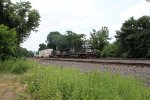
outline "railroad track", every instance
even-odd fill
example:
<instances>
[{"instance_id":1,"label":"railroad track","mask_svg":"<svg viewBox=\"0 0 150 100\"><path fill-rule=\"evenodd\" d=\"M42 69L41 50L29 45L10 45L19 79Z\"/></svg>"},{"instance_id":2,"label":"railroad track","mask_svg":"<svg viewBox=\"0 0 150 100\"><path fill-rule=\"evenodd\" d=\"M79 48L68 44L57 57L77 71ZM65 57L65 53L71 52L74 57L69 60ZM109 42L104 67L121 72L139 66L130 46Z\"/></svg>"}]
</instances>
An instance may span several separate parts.
<instances>
[{"instance_id":1,"label":"railroad track","mask_svg":"<svg viewBox=\"0 0 150 100\"><path fill-rule=\"evenodd\" d=\"M150 67L150 60L139 60L141 59L135 60L136 59L133 60L129 59L131 60L124 59L126 60L119 59L121 60L115 59L108 59L110 60L106 59L80 59L66 58L41 58L41 60L50 60L59 61L74 62L90 63L103 64L110 64L125 65L139 66L142 67Z\"/></svg>"}]
</instances>

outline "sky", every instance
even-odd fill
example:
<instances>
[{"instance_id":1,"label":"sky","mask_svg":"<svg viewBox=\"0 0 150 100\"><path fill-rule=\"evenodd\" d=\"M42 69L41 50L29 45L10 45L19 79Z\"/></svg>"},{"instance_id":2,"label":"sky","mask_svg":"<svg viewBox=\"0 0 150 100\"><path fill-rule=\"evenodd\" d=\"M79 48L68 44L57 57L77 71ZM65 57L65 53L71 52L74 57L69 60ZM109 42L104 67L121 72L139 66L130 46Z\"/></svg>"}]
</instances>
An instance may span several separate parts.
<instances>
[{"instance_id":1,"label":"sky","mask_svg":"<svg viewBox=\"0 0 150 100\"><path fill-rule=\"evenodd\" d=\"M150 3L149 3L144 0L21 0L22 1L27 1L31 2L32 8L36 9L40 12L41 20L40 25L38 29L38 32L33 32L30 36L21 46L28 49L28 50L37 51L39 47L39 44L44 43L45 43L48 34L53 31L58 31L62 34L65 34L67 30L70 30L76 33L85 33L88 39L90 36L90 32L92 32L92 29L100 30L102 26L107 26L109 30L109 37L112 38L111 42L115 41L115 31L120 29L122 25L123 22L133 16L136 19L142 16L146 15L150 16ZM10 0L15 3L20 0Z\"/></svg>"}]
</instances>

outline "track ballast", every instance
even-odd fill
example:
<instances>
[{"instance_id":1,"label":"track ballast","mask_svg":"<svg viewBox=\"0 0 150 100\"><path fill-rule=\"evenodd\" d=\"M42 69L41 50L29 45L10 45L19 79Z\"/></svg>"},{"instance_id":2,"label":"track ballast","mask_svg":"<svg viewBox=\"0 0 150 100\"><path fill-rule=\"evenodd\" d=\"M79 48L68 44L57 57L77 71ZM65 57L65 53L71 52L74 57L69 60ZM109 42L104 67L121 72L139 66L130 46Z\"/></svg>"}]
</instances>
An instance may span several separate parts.
<instances>
[{"instance_id":1,"label":"track ballast","mask_svg":"<svg viewBox=\"0 0 150 100\"><path fill-rule=\"evenodd\" d=\"M134 60L130 59L129 60L127 59L81 59L67 58L41 58L41 60L49 60L60 61L75 62L89 63L104 64L112 64L123 65L127 65L136 66L139 67L137 66L144 67L150 67L150 60L136 59L132 59Z\"/></svg>"}]
</instances>

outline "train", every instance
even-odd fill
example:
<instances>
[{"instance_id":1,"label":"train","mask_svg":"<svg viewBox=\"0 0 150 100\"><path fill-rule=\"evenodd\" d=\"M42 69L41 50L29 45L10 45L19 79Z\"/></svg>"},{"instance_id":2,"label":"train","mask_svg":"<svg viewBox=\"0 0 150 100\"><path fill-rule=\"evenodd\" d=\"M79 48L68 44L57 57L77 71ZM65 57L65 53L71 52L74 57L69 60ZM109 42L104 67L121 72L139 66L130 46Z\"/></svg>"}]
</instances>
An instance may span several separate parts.
<instances>
[{"instance_id":1,"label":"train","mask_svg":"<svg viewBox=\"0 0 150 100\"><path fill-rule=\"evenodd\" d=\"M51 48L39 51L38 54L35 55L35 57L42 58L57 58L55 57L64 58L91 58L95 57L95 55L93 51L92 45L86 44L84 45L83 45L79 48L78 49L74 48L71 48L67 49L69 48L65 49L61 50L62 49L58 50L59 49L55 50L51 49Z\"/></svg>"}]
</instances>

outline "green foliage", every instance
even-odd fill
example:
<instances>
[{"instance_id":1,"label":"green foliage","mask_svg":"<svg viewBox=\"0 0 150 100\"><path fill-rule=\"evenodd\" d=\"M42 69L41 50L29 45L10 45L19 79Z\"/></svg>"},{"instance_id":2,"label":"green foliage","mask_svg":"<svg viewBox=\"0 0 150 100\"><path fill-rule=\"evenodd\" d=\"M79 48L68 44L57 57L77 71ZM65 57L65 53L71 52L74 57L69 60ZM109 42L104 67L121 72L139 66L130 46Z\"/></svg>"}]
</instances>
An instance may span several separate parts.
<instances>
[{"instance_id":1,"label":"green foliage","mask_svg":"<svg viewBox=\"0 0 150 100\"><path fill-rule=\"evenodd\" d=\"M6 71L11 72L12 64L13 66L14 62L13 60L7 60L3 61L0 61L0 71L5 71L8 72Z\"/></svg>"},{"instance_id":2,"label":"green foliage","mask_svg":"<svg viewBox=\"0 0 150 100\"><path fill-rule=\"evenodd\" d=\"M67 47L69 48L73 48L78 49L79 48L84 44L85 40L84 37L85 39L85 35L83 34L78 34L71 31L67 31L66 40L67 38L67 44L68 42Z\"/></svg>"},{"instance_id":3,"label":"green foliage","mask_svg":"<svg viewBox=\"0 0 150 100\"><path fill-rule=\"evenodd\" d=\"M13 3L9 0L1 0L0 3L0 24L4 24L4 25L9 27L11 29L15 28L17 33L18 42L17 43L19 44L23 42L31 33L31 31L38 31L35 29L39 26L40 16L37 10L33 9L32 8L30 2L26 2L22 1L15 3Z\"/></svg>"},{"instance_id":4,"label":"green foliage","mask_svg":"<svg viewBox=\"0 0 150 100\"><path fill-rule=\"evenodd\" d=\"M92 44L93 48L97 49L98 50L102 51L103 49L109 42L108 43L109 37L109 31L107 27L103 27L98 31L97 31L93 29L93 32L90 33L91 37L90 38L90 43Z\"/></svg>"},{"instance_id":5,"label":"green foliage","mask_svg":"<svg viewBox=\"0 0 150 100\"><path fill-rule=\"evenodd\" d=\"M18 61L15 63L14 64L12 67L11 71L16 74L18 74L26 72L30 67L27 63L21 60L18 62Z\"/></svg>"},{"instance_id":6,"label":"green foliage","mask_svg":"<svg viewBox=\"0 0 150 100\"><path fill-rule=\"evenodd\" d=\"M47 39L48 45L47 43L48 48L53 48L55 51L57 47L57 49L62 49L66 48L66 42L67 44L65 35L63 35L56 31L57 32L50 32L50 34L48 34Z\"/></svg>"},{"instance_id":7,"label":"green foliage","mask_svg":"<svg viewBox=\"0 0 150 100\"><path fill-rule=\"evenodd\" d=\"M28 51L26 48L18 47L15 53L15 57L19 58L22 57L33 57L34 55L35 54L31 51Z\"/></svg>"},{"instance_id":8,"label":"green foliage","mask_svg":"<svg viewBox=\"0 0 150 100\"><path fill-rule=\"evenodd\" d=\"M83 34L78 34L71 31L67 31L67 34L63 35L56 31L57 32L50 32L50 34L48 34L47 39L48 44L47 45L48 48L53 48L55 51L55 49L59 49L74 48L80 48L82 44L83 46L84 42L84 39L85 35Z\"/></svg>"},{"instance_id":9,"label":"green foliage","mask_svg":"<svg viewBox=\"0 0 150 100\"><path fill-rule=\"evenodd\" d=\"M93 51L96 57L96 58L100 58L101 56L101 51L96 49Z\"/></svg>"},{"instance_id":10,"label":"green foliage","mask_svg":"<svg viewBox=\"0 0 150 100\"><path fill-rule=\"evenodd\" d=\"M101 53L101 56L104 57L110 57L115 58L120 56L120 53L118 45L115 43L111 44L110 44L106 46L105 46Z\"/></svg>"},{"instance_id":11,"label":"green foliage","mask_svg":"<svg viewBox=\"0 0 150 100\"><path fill-rule=\"evenodd\" d=\"M23 59L9 59L11 60L1 61L0 62L0 71L9 72L17 74L21 74L24 73L31 68L32 68L37 65L36 63L32 61L28 61Z\"/></svg>"},{"instance_id":12,"label":"green foliage","mask_svg":"<svg viewBox=\"0 0 150 100\"><path fill-rule=\"evenodd\" d=\"M6 26L2 25L0 25L0 60L4 60L13 56L14 56L14 55L16 48L16 41L17 43L16 33L15 29L10 29Z\"/></svg>"},{"instance_id":13,"label":"green foliage","mask_svg":"<svg viewBox=\"0 0 150 100\"><path fill-rule=\"evenodd\" d=\"M37 51L40 51L46 49L47 49L47 48L46 44L42 43L43 44L39 44L39 50Z\"/></svg>"},{"instance_id":14,"label":"green foliage","mask_svg":"<svg viewBox=\"0 0 150 100\"><path fill-rule=\"evenodd\" d=\"M30 51L28 51L24 48L21 48L20 45L26 38L28 38L31 33L31 31L38 31L35 29L39 26L40 16L37 10L33 9L32 8L30 2L22 2L22 1L15 3L13 3L9 0L0 0L0 60L5 60L11 57L28 57L33 55L34 54Z\"/></svg>"},{"instance_id":15,"label":"green foliage","mask_svg":"<svg viewBox=\"0 0 150 100\"><path fill-rule=\"evenodd\" d=\"M102 73L96 72L98 71L86 72L82 73L78 70L65 68L61 67L51 66L44 66L40 67L40 65L38 68L34 68L26 73L24 77L22 79L23 81L27 86L28 91L31 95L32 99L45 100L146 100L150 99L150 89L143 86L143 84L139 81L131 77L124 77L120 75L116 74L111 74L106 72Z\"/></svg>"},{"instance_id":16,"label":"green foliage","mask_svg":"<svg viewBox=\"0 0 150 100\"><path fill-rule=\"evenodd\" d=\"M144 16L136 20L132 17L128 20L124 22L120 31L117 31L117 35L116 36L117 42L119 45L121 49L122 53L123 54L124 54L128 57L140 58L141 57L146 58L144 57L149 57L150 41L150 17L148 16Z\"/></svg>"}]
</instances>

